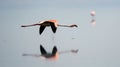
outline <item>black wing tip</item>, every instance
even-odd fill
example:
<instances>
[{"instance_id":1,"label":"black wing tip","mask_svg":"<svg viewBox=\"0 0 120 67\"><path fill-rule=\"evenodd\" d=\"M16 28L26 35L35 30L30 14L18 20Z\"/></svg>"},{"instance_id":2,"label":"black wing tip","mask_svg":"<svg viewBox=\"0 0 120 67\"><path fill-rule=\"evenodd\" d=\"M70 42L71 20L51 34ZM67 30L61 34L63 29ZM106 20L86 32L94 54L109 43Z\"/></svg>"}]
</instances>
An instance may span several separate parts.
<instances>
[{"instance_id":1,"label":"black wing tip","mask_svg":"<svg viewBox=\"0 0 120 67\"><path fill-rule=\"evenodd\" d=\"M55 55L57 52L57 47L55 45L53 48L52 54Z\"/></svg>"},{"instance_id":2,"label":"black wing tip","mask_svg":"<svg viewBox=\"0 0 120 67\"><path fill-rule=\"evenodd\" d=\"M40 49L44 49L44 48L40 43Z\"/></svg>"},{"instance_id":3,"label":"black wing tip","mask_svg":"<svg viewBox=\"0 0 120 67\"><path fill-rule=\"evenodd\" d=\"M41 54L46 54L47 53L43 46L41 44L40 46L40 50Z\"/></svg>"},{"instance_id":4,"label":"black wing tip","mask_svg":"<svg viewBox=\"0 0 120 67\"><path fill-rule=\"evenodd\" d=\"M55 45L53 48L57 48Z\"/></svg>"},{"instance_id":5,"label":"black wing tip","mask_svg":"<svg viewBox=\"0 0 120 67\"><path fill-rule=\"evenodd\" d=\"M54 28L53 33L56 33L57 27L55 27L55 30Z\"/></svg>"},{"instance_id":6,"label":"black wing tip","mask_svg":"<svg viewBox=\"0 0 120 67\"><path fill-rule=\"evenodd\" d=\"M50 23L53 33L56 33L57 28L54 23Z\"/></svg>"},{"instance_id":7,"label":"black wing tip","mask_svg":"<svg viewBox=\"0 0 120 67\"><path fill-rule=\"evenodd\" d=\"M43 26L41 25L39 29L39 34L41 35L44 30L46 27L47 26Z\"/></svg>"},{"instance_id":8,"label":"black wing tip","mask_svg":"<svg viewBox=\"0 0 120 67\"><path fill-rule=\"evenodd\" d=\"M55 28L52 27L52 29L53 33L56 33L57 27L53 27Z\"/></svg>"},{"instance_id":9,"label":"black wing tip","mask_svg":"<svg viewBox=\"0 0 120 67\"><path fill-rule=\"evenodd\" d=\"M44 47L41 45L40 43L40 47Z\"/></svg>"},{"instance_id":10,"label":"black wing tip","mask_svg":"<svg viewBox=\"0 0 120 67\"><path fill-rule=\"evenodd\" d=\"M43 33L39 32L40 35Z\"/></svg>"}]
</instances>

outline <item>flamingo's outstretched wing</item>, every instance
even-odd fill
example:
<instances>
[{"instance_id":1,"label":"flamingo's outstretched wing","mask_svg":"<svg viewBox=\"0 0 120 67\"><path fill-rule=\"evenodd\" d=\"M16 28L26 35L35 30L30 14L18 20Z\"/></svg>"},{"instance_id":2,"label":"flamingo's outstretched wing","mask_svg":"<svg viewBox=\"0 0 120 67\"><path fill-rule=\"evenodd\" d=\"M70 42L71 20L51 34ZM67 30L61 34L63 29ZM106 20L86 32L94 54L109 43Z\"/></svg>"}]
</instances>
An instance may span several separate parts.
<instances>
[{"instance_id":1,"label":"flamingo's outstretched wing","mask_svg":"<svg viewBox=\"0 0 120 67\"><path fill-rule=\"evenodd\" d=\"M58 47L54 46L52 51L52 55L55 55L57 52L57 48Z\"/></svg>"},{"instance_id":2,"label":"flamingo's outstretched wing","mask_svg":"<svg viewBox=\"0 0 120 67\"><path fill-rule=\"evenodd\" d=\"M52 33L56 33L57 28L54 23L50 23L52 31L54 32Z\"/></svg>"},{"instance_id":3,"label":"flamingo's outstretched wing","mask_svg":"<svg viewBox=\"0 0 120 67\"><path fill-rule=\"evenodd\" d=\"M43 55L47 54L46 50L44 49L42 45L40 45L40 51L42 55Z\"/></svg>"},{"instance_id":4,"label":"flamingo's outstretched wing","mask_svg":"<svg viewBox=\"0 0 120 67\"><path fill-rule=\"evenodd\" d=\"M42 24L39 29L39 34L41 35L44 30L46 26L42 26Z\"/></svg>"}]
</instances>

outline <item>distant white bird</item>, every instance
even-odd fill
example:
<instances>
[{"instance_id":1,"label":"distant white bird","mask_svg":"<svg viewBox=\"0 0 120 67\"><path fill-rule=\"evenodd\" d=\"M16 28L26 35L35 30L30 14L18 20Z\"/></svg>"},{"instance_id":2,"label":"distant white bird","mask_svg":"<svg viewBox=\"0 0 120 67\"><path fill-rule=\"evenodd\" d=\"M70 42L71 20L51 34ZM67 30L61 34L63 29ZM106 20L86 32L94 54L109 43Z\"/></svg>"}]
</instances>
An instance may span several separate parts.
<instances>
[{"instance_id":1,"label":"distant white bird","mask_svg":"<svg viewBox=\"0 0 120 67\"><path fill-rule=\"evenodd\" d=\"M38 23L30 25L23 25L20 27L25 27L36 26L40 26L39 31L40 36L46 27L47 26L51 26L53 33L57 33L56 32L58 26L63 27L79 27L75 24L69 25L62 25L58 24L57 20L44 20L46 21L41 21Z\"/></svg>"},{"instance_id":2,"label":"distant white bird","mask_svg":"<svg viewBox=\"0 0 120 67\"><path fill-rule=\"evenodd\" d=\"M95 11L91 11L90 15L91 13L91 16L95 16L96 14L96 12Z\"/></svg>"},{"instance_id":3,"label":"distant white bird","mask_svg":"<svg viewBox=\"0 0 120 67\"><path fill-rule=\"evenodd\" d=\"M77 53L78 52L78 48L77 50L71 50L58 52L57 48L58 47L54 46L52 52L50 53L47 52L42 45L40 45L40 49L41 55L35 54L26 54L26 53L22 55L24 56L28 56L41 57L44 59L48 59L57 60L59 58L59 54L72 52L73 53Z\"/></svg>"}]
</instances>

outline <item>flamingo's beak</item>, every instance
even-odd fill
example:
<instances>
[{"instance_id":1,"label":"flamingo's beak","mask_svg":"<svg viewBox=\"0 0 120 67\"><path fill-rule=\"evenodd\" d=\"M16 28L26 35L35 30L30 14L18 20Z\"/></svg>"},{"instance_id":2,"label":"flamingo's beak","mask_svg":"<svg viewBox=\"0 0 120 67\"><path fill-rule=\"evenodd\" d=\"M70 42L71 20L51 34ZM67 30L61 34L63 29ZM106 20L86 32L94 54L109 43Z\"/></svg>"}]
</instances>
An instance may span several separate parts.
<instances>
[{"instance_id":1,"label":"flamingo's beak","mask_svg":"<svg viewBox=\"0 0 120 67\"><path fill-rule=\"evenodd\" d=\"M74 27L79 27L76 25L74 25Z\"/></svg>"},{"instance_id":2,"label":"flamingo's beak","mask_svg":"<svg viewBox=\"0 0 120 67\"><path fill-rule=\"evenodd\" d=\"M69 26L71 27L79 27L75 24L71 25Z\"/></svg>"},{"instance_id":3,"label":"flamingo's beak","mask_svg":"<svg viewBox=\"0 0 120 67\"><path fill-rule=\"evenodd\" d=\"M79 50L78 49L76 50L71 50L71 52L76 53L78 53Z\"/></svg>"},{"instance_id":4,"label":"flamingo's beak","mask_svg":"<svg viewBox=\"0 0 120 67\"><path fill-rule=\"evenodd\" d=\"M22 25L21 27L27 27L23 25Z\"/></svg>"}]
</instances>

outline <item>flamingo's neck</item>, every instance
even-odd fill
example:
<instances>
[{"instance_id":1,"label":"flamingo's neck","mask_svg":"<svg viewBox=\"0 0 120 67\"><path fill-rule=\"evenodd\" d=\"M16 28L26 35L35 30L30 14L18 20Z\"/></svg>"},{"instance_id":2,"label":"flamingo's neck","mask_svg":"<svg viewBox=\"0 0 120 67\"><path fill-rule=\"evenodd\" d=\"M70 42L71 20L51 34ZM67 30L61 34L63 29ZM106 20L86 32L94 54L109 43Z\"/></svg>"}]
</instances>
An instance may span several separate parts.
<instances>
[{"instance_id":1,"label":"flamingo's neck","mask_svg":"<svg viewBox=\"0 0 120 67\"><path fill-rule=\"evenodd\" d=\"M40 25L42 24L33 24L31 25L23 25L20 27L28 27Z\"/></svg>"},{"instance_id":2,"label":"flamingo's neck","mask_svg":"<svg viewBox=\"0 0 120 67\"><path fill-rule=\"evenodd\" d=\"M75 24L71 24L73 25L59 25L57 26L64 27L79 27Z\"/></svg>"},{"instance_id":3,"label":"flamingo's neck","mask_svg":"<svg viewBox=\"0 0 120 67\"><path fill-rule=\"evenodd\" d=\"M63 27L69 27L71 26L65 25L59 25L58 23L58 26Z\"/></svg>"},{"instance_id":4,"label":"flamingo's neck","mask_svg":"<svg viewBox=\"0 0 120 67\"><path fill-rule=\"evenodd\" d=\"M72 49L73 50L68 50L59 52L59 54L68 53L77 53L78 51L78 49L74 50Z\"/></svg>"}]
</instances>

